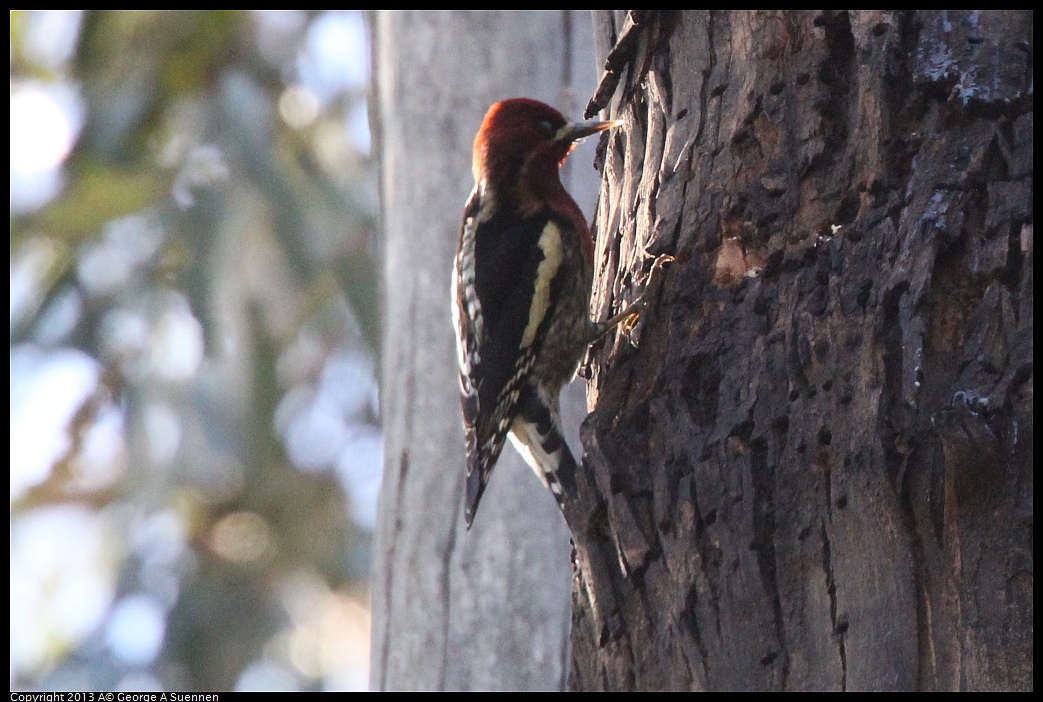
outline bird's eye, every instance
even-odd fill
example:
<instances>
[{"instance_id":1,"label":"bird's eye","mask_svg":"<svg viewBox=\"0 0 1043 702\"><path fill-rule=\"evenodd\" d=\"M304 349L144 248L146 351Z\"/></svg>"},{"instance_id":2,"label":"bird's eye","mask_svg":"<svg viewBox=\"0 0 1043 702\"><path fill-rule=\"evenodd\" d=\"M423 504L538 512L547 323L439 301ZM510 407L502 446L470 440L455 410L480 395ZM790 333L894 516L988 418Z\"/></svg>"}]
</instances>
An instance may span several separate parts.
<instances>
[{"instance_id":1,"label":"bird's eye","mask_svg":"<svg viewBox=\"0 0 1043 702\"><path fill-rule=\"evenodd\" d=\"M541 137L552 138L555 132L553 124L548 120L540 120L537 124L537 130Z\"/></svg>"}]
</instances>

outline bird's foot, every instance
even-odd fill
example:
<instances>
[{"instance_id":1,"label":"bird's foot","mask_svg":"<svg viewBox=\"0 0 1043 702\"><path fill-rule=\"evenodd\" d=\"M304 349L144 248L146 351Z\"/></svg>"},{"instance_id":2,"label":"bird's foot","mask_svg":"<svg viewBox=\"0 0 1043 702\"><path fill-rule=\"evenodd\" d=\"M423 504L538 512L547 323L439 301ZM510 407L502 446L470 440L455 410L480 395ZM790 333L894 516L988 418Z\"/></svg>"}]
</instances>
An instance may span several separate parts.
<instances>
[{"instance_id":1,"label":"bird's foot","mask_svg":"<svg viewBox=\"0 0 1043 702\"><path fill-rule=\"evenodd\" d=\"M667 263L673 262L675 258L668 254L661 254L654 261L648 276L644 290L638 298L625 309L603 322L596 324L591 342L599 339L618 325L622 333L634 346L636 344L631 335L641 316L649 305L661 272Z\"/></svg>"}]
</instances>

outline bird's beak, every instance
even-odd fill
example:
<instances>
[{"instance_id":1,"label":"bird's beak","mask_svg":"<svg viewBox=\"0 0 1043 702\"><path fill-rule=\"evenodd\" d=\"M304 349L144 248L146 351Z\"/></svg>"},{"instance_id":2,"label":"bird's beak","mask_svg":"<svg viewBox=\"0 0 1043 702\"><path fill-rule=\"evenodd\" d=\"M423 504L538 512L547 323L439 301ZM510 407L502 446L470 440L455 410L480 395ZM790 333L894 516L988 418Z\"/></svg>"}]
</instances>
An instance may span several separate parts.
<instances>
[{"instance_id":1,"label":"bird's beak","mask_svg":"<svg viewBox=\"0 0 1043 702\"><path fill-rule=\"evenodd\" d=\"M563 143L571 143L583 138L594 134L623 124L623 120L611 120L607 121L588 121L569 123L560 128L555 136L555 141Z\"/></svg>"}]
</instances>

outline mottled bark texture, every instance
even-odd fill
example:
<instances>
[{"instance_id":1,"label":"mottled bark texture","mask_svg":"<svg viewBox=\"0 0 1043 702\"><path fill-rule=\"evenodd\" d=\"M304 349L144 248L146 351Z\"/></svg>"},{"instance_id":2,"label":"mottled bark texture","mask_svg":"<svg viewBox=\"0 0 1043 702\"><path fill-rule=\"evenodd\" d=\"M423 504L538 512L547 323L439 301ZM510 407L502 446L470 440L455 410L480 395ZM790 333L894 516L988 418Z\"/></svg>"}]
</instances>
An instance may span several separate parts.
<instances>
[{"instance_id":1,"label":"mottled bark texture","mask_svg":"<svg viewBox=\"0 0 1043 702\"><path fill-rule=\"evenodd\" d=\"M643 291L653 255L674 254L631 344L615 333L594 348L580 497L568 508L584 575L574 588L573 689L955 690L1032 689L1032 13L999 11L673 12L596 13L598 48L604 55L624 36L629 44L613 54L618 83L598 95L626 125L607 137L599 210L595 311L604 318Z\"/></svg>"}]
</instances>

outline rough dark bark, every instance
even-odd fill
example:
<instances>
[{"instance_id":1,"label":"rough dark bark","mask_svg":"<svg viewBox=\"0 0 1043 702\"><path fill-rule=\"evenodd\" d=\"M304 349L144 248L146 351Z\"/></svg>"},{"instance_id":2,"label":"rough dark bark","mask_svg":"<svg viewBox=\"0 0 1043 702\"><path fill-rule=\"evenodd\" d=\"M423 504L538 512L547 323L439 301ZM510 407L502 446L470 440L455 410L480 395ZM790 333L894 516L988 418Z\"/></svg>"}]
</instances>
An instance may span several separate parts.
<instances>
[{"instance_id":1,"label":"rough dark bark","mask_svg":"<svg viewBox=\"0 0 1043 702\"><path fill-rule=\"evenodd\" d=\"M614 55L617 83L598 95L626 125L608 137L597 225L599 240L595 309L603 319L642 290L654 254L675 254L631 344L615 333L594 349L581 495L567 509L585 574L574 589L573 689L1032 689L1032 12L662 12L596 15L598 51L606 55L621 36L629 43Z\"/></svg>"}]
</instances>

